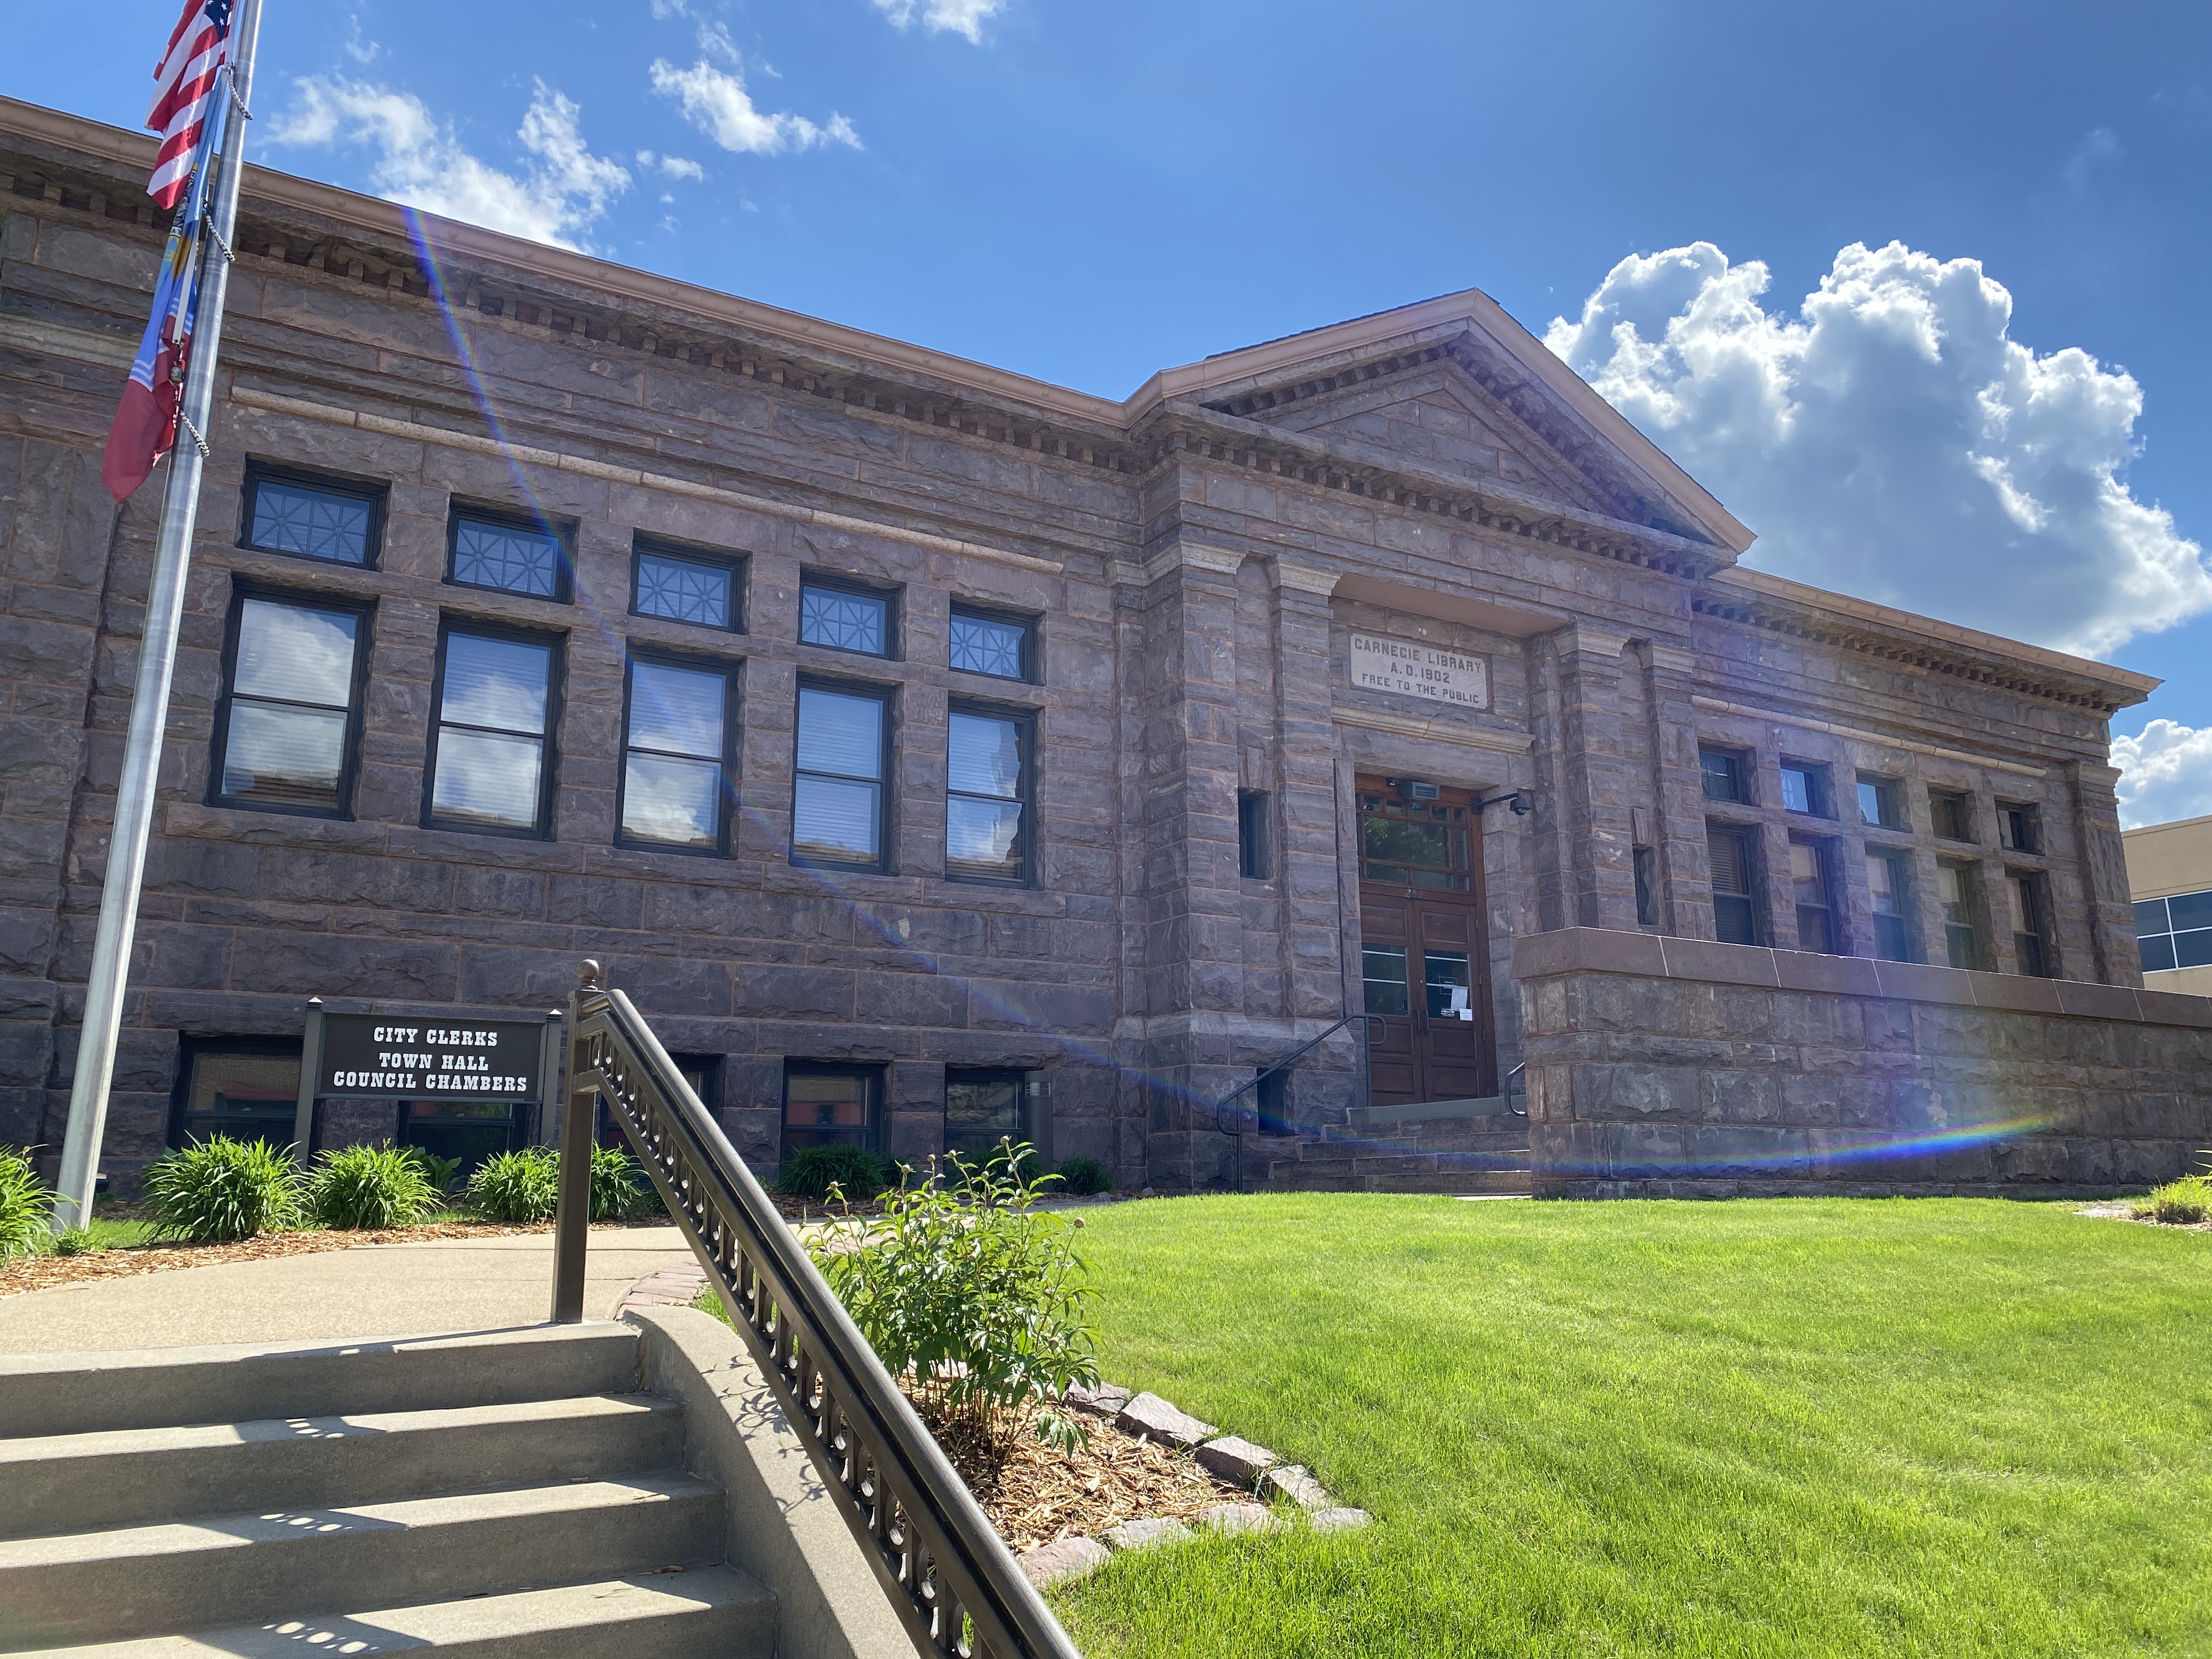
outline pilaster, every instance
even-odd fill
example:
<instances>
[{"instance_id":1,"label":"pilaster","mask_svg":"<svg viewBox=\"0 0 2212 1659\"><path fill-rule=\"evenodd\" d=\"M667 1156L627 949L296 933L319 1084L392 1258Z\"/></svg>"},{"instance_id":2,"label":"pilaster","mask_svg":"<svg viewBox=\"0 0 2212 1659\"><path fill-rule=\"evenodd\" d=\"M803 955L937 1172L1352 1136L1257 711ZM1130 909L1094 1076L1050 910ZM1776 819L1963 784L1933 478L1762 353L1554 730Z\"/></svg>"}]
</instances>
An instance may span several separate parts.
<instances>
[{"instance_id":1,"label":"pilaster","mask_svg":"<svg viewBox=\"0 0 2212 1659\"><path fill-rule=\"evenodd\" d=\"M1631 786L1623 756L1620 688L1621 652L1629 636L1577 622L1551 635L1555 676L1558 799L1549 805L1559 836L1559 896L1568 925L1632 932L1637 929L1633 870Z\"/></svg>"},{"instance_id":2,"label":"pilaster","mask_svg":"<svg viewBox=\"0 0 2212 1659\"><path fill-rule=\"evenodd\" d=\"M2091 964L2100 982L2140 988L2143 982L2114 791L2120 774L2112 766L2077 760L2069 764L2066 773L2073 805Z\"/></svg>"},{"instance_id":3,"label":"pilaster","mask_svg":"<svg viewBox=\"0 0 2212 1659\"><path fill-rule=\"evenodd\" d=\"M1715 936L1702 788L1698 769L1696 710L1692 703L1698 659L1693 651L1647 641L1640 643L1650 720L1655 843L1661 883L1660 909L1662 932L1680 937L1710 939Z\"/></svg>"}]
</instances>

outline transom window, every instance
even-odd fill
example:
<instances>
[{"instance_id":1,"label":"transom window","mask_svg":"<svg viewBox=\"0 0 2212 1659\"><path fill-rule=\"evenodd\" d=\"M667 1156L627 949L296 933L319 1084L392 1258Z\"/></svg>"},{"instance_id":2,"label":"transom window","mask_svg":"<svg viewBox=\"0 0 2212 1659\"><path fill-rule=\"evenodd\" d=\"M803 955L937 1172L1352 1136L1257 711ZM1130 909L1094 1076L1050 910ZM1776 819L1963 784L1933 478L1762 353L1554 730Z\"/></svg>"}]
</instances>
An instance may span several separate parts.
<instances>
[{"instance_id":1,"label":"transom window","mask_svg":"<svg viewBox=\"0 0 2212 1659\"><path fill-rule=\"evenodd\" d=\"M1736 751L1710 748L1700 748L1699 759L1702 793L1706 799L1745 803L1749 799L1746 781L1745 757Z\"/></svg>"},{"instance_id":2,"label":"transom window","mask_svg":"<svg viewBox=\"0 0 2212 1659\"><path fill-rule=\"evenodd\" d=\"M1362 879L1443 890L1472 890L1469 814L1466 805L1437 801L1413 801L1382 794L1362 794Z\"/></svg>"},{"instance_id":3,"label":"transom window","mask_svg":"<svg viewBox=\"0 0 2212 1659\"><path fill-rule=\"evenodd\" d=\"M1900 788L1896 780L1862 773L1856 779L1856 791L1861 820L1866 826L1897 830L1905 829Z\"/></svg>"},{"instance_id":4,"label":"transom window","mask_svg":"<svg viewBox=\"0 0 2212 1659\"><path fill-rule=\"evenodd\" d=\"M880 870L884 865L884 779L887 769L888 724L887 693L802 684L799 690L793 841L794 856L808 860Z\"/></svg>"},{"instance_id":5,"label":"transom window","mask_svg":"<svg viewBox=\"0 0 2212 1659\"><path fill-rule=\"evenodd\" d=\"M551 781L549 748L553 720L552 695L558 647L553 640L486 631L448 623L441 640L437 718L424 818L430 825L502 833L544 835L550 829Z\"/></svg>"},{"instance_id":6,"label":"transom window","mask_svg":"<svg viewBox=\"0 0 2212 1659\"><path fill-rule=\"evenodd\" d=\"M830 584L808 578L802 581L799 637L805 643L880 657L890 655L891 599L885 593Z\"/></svg>"},{"instance_id":7,"label":"transom window","mask_svg":"<svg viewBox=\"0 0 2212 1659\"><path fill-rule=\"evenodd\" d=\"M453 519L450 579L455 583L553 599L565 599L568 587L567 556L562 537L542 522L459 510Z\"/></svg>"},{"instance_id":8,"label":"transom window","mask_svg":"<svg viewBox=\"0 0 2212 1659\"><path fill-rule=\"evenodd\" d=\"M1027 718L955 708L950 712L948 733L946 874L956 878L1017 882L1026 878Z\"/></svg>"},{"instance_id":9,"label":"transom window","mask_svg":"<svg viewBox=\"0 0 2212 1659\"><path fill-rule=\"evenodd\" d=\"M1932 832L1937 839L1964 842L1973 840L1971 797L1960 793L1931 789L1928 791Z\"/></svg>"},{"instance_id":10,"label":"transom window","mask_svg":"<svg viewBox=\"0 0 2212 1659\"><path fill-rule=\"evenodd\" d=\"M371 487L354 487L256 468L246 475L242 546L365 567L374 564L380 537L383 490Z\"/></svg>"},{"instance_id":11,"label":"transom window","mask_svg":"<svg viewBox=\"0 0 2212 1659\"><path fill-rule=\"evenodd\" d=\"M2133 905L2143 969L2146 972L2212 965L2212 891L2140 901Z\"/></svg>"},{"instance_id":12,"label":"transom window","mask_svg":"<svg viewBox=\"0 0 2212 1659\"><path fill-rule=\"evenodd\" d=\"M1780 767L1780 776L1784 805L1786 811L1824 817L1831 816L1826 767L1784 759Z\"/></svg>"},{"instance_id":13,"label":"transom window","mask_svg":"<svg viewBox=\"0 0 2212 1659\"><path fill-rule=\"evenodd\" d=\"M956 605L951 613L948 657L950 667L957 671L1016 680L1032 679L1031 658L1033 624Z\"/></svg>"},{"instance_id":14,"label":"transom window","mask_svg":"<svg viewBox=\"0 0 2212 1659\"><path fill-rule=\"evenodd\" d=\"M635 550L631 612L730 631L740 629L740 561L651 545L641 541Z\"/></svg>"},{"instance_id":15,"label":"transom window","mask_svg":"<svg viewBox=\"0 0 2212 1659\"><path fill-rule=\"evenodd\" d=\"M359 719L359 663L366 617L357 611L242 592L234 608L230 665L223 707L219 712L211 798L219 803L341 817L349 808Z\"/></svg>"},{"instance_id":16,"label":"transom window","mask_svg":"<svg viewBox=\"0 0 2212 1659\"><path fill-rule=\"evenodd\" d=\"M726 763L731 687L727 672L635 659L630 665L620 826L624 840L704 851L719 851L724 844L727 819Z\"/></svg>"}]
</instances>

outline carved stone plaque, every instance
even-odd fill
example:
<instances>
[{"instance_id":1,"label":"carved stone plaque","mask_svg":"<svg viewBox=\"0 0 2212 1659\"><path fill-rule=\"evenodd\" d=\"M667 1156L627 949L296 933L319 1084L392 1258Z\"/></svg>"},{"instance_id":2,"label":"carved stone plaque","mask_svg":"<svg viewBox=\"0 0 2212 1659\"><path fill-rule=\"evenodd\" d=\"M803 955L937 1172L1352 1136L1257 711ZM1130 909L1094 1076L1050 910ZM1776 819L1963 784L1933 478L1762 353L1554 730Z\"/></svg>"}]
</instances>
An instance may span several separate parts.
<instances>
[{"instance_id":1,"label":"carved stone plaque","mask_svg":"<svg viewBox=\"0 0 2212 1659\"><path fill-rule=\"evenodd\" d=\"M1414 642L1354 633L1350 635L1350 681L1353 688L1415 697L1471 709L1482 710L1489 708L1489 662L1486 657L1443 650Z\"/></svg>"}]
</instances>

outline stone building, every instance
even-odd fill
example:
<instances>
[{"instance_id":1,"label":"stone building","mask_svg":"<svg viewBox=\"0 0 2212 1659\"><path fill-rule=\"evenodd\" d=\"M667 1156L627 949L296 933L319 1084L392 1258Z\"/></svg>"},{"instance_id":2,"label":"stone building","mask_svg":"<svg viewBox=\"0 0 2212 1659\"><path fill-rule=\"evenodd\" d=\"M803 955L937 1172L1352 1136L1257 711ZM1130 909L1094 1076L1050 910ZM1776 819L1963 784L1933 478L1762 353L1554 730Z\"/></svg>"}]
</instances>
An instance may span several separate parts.
<instances>
[{"instance_id":1,"label":"stone building","mask_svg":"<svg viewBox=\"0 0 2212 1659\"><path fill-rule=\"evenodd\" d=\"M2195 998L2142 999L2106 728L2153 680L1742 568L1752 534L1480 292L1457 294L1164 370L1118 402L258 169L245 188L191 588L106 1150L120 1178L186 1134L290 1114L304 1008L532 1018L561 1003L585 955L605 960L757 1168L809 1139L860 1139L905 1156L1024 1131L1140 1185L1455 1183L1407 1107L1523 1100L1542 1190L1727 1189L1854 1176L1904 1185L2030 1178L2092 1186L2177 1162L2206 1128L2193 1094L2000 1133L2104 1146L2019 1166L1920 1157L1962 1112L1930 1011L2021 1006L2021 1029L1984 1036L2040 1079L2087 1041L2116 1079L2128 1032L2199 1042ZM141 137L25 105L0 102L0 615L1 1140L59 1144L160 490L112 507L98 458L158 255ZM1267 1081L1253 1134L1227 1135L1214 1104L1272 1061L1362 1009L1381 1014L1368 1054L1355 1022ZM542 1131L517 1115L465 1126L416 1101L387 1131L473 1146ZM1714 988L1770 986L1754 1011Z\"/></svg>"}]
</instances>

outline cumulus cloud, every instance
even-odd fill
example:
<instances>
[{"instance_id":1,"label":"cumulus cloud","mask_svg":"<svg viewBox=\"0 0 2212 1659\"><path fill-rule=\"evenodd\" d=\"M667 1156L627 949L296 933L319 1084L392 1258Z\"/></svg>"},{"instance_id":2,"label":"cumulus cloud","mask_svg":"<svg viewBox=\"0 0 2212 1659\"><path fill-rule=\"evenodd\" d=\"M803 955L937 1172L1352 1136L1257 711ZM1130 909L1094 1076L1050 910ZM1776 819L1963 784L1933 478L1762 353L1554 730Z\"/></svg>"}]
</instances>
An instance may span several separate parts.
<instances>
[{"instance_id":1,"label":"cumulus cloud","mask_svg":"<svg viewBox=\"0 0 2212 1659\"><path fill-rule=\"evenodd\" d=\"M2098 654L2212 608L2212 575L2166 511L2134 498L2125 482L2143 398L2136 380L2072 347L2043 356L2008 337L2012 296L1972 258L1942 262L1899 244L1847 246L1795 313L1761 304L1771 275L1759 261L1734 265L1710 242L1623 259L1586 301L1579 319L1554 319L1546 343L1760 535L1750 561L1788 576L2061 649Z\"/></svg>"},{"instance_id":2,"label":"cumulus cloud","mask_svg":"<svg viewBox=\"0 0 2212 1659\"><path fill-rule=\"evenodd\" d=\"M960 33L972 44L980 44L982 22L1003 9L1006 0L872 0L872 3L896 27L904 30L918 17L931 32L948 32Z\"/></svg>"},{"instance_id":3,"label":"cumulus cloud","mask_svg":"<svg viewBox=\"0 0 2212 1659\"><path fill-rule=\"evenodd\" d=\"M2117 789L2121 823L2127 828L2212 814L2212 727L2193 728L2164 718L2149 720L2140 736L2115 738L2112 748L2112 763L2123 773Z\"/></svg>"},{"instance_id":4,"label":"cumulus cloud","mask_svg":"<svg viewBox=\"0 0 2212 1659\"><path fill-rule=\"evenodd\" d=\"M534 161L519 173L501 171L471 155L419 98L379 86L313 76L295 82L296 103L277 123L270 142L295 145L366 144L377 151L370 173L371 186L391 201L565 248L583 247L579 234L596 222L632 181L629 172L617 161L592 155L580 134L578 106L540 81L516 137Z\"/></svg>"},{"instance_id":5,"label":"cumulus cloud","mask_svg":"<svg viewBox=\"0 0 2212 1659\"><path fill-rule=\"evenodd\" d=\"M861 148L858 134L844 116L834 113L825 125L792 112L763 113L754 104L738 72L719 70L702 58L688 70L680 70L665 59L656 59L649 68L655 92L677 99L686 118L721 147L730 151L768 155L834 143Z\"/></svg>"}]
</instances>

